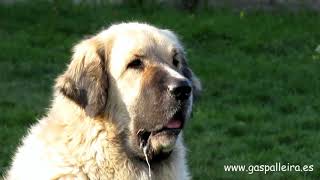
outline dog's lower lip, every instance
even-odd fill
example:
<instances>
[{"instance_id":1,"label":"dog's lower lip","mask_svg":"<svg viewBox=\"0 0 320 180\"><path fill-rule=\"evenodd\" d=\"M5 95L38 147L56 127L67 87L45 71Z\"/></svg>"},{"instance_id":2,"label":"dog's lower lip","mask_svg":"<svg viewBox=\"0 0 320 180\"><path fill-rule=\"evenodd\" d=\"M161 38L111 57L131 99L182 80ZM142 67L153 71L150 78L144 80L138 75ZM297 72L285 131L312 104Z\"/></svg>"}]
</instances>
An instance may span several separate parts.
<instances>
[{"instance_id":1,"label":"dog's lower lip","mask_svg":"<svg viewBox=\"0 0 320 180\"><path fill-rule=\"evenodd\" d=\"M167 128L165 127L157 131L153 131L151 134L151 135L155 135L164 131L180 131L183 129L181 128Z\"/></svg>"},{"instance_id":2,"label":"dog's lower lip","mask_svg":"<svg viewBox=\"0 0 320 180\"><path fill-rule=\"evenodd\" d=\"M167 134L170 135L168 134L174 135L178 135L182 129L183 128L165 128L165 127L161 129L160 130L151 132L150 137L151 137L163 134Z\"/></svg>"}]
</instances>

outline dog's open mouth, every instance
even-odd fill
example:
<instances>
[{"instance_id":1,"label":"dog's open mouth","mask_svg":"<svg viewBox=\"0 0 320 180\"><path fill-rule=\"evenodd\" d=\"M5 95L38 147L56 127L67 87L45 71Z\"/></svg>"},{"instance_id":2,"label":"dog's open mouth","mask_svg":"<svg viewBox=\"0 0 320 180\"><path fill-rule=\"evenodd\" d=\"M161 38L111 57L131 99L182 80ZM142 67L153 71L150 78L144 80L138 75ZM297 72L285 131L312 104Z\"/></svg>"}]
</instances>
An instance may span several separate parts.
<instances>
[{"instance_id":1,"label":"dog's open mouth","mask_svg":"<svg viewBox=\"0 0 320 180\"><path fill-rule=\"evenodd\" d=\"M176 113L169 121L169 122L164 125L161 129L150 131L144 129L140 129L137 134L139 140L140 148L148 147L152 152L152 154L166 153L170 153L173 149L177 138L179 134L183 128L184 124L184 119L182 115L182 113Z\"/></svg>"}]
</instances>

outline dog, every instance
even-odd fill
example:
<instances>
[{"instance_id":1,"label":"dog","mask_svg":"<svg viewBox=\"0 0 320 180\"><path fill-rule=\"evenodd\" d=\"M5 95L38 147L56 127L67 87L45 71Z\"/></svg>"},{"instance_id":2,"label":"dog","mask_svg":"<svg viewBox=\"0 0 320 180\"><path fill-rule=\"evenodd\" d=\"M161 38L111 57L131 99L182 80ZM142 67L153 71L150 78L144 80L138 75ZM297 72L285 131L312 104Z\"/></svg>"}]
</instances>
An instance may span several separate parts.
<instances>
[{"instance_id":1,"label":"dog","mask_svg":"<svg viewBox=\"0 0 320 180\"><path fill-rule=\"evenodd\" d=\"M182 180L191 178L186 162L186 150L183 143L182 130L190 116L194 99L201 92L201 83L188 66L183 47L177 37L172 31L158 28L148 24L132 22L113 25L97 34L83 40L79 44L75 45L71 61L64 73L56 78L52 104L45 116L32 126L23 140L14 157L5 179L10 180L30 179L35 180L89 179L93 180L124 179L150 179L169 180L173 179Z\"/></svg>"}]
</instances>

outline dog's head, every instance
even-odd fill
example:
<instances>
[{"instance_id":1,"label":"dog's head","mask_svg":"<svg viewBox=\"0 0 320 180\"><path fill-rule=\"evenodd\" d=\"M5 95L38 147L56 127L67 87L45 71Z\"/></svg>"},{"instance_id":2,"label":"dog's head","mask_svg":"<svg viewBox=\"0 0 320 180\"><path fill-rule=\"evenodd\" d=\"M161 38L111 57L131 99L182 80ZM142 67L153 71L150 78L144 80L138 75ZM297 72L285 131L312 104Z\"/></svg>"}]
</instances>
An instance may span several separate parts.
<instances>
[{"instance_id":1,"label":"dog's head","mask_svg":"<svg viewBox=\"0 0 320 180\"><path fill-rule=\"evenodd\" d=\"M200 83L187 64L185 54L179 41L171 31L159 29L149 25L136 23L112 25L109 29L81 42L75 46L73 58L65 73L57 79L56 88L59 92L73 101L85 111L86 115L93 118L100 117L106 120L113 120L120 126L119 130L124 136L124 142L130 153L143 158L142 147L148 147L148 155L151 160L170 153L174 148L179 134L190 115L194 97L198 95L200 90Z\"/></svg>"}]
</instances>

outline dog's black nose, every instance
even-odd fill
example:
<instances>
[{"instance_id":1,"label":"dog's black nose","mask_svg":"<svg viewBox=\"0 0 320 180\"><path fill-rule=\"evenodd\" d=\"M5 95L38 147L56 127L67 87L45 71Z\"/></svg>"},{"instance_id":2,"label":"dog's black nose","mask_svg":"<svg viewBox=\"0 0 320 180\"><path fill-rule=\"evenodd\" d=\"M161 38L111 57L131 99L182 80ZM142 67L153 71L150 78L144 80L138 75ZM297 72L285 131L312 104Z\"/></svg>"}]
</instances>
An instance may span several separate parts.
<instances>
[{"instance_id":1,"label":"dog's black nose","mask_svg":"<svg viewBox=\"0 0 320 180\"><path fill-rule=\"evenodd\" d=\"M179 80L172 83L168 86L170 93L178 100L185 100L189 98L191 93L192 88L191 87L190 82L187 80Z\"/></svg>"}]
</instances>

